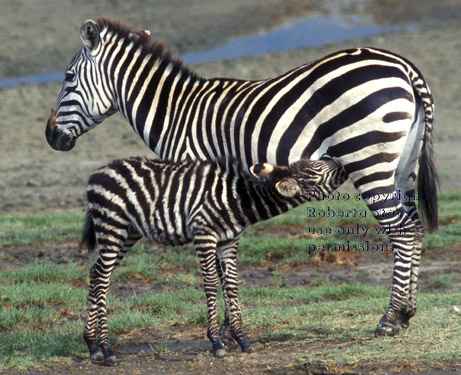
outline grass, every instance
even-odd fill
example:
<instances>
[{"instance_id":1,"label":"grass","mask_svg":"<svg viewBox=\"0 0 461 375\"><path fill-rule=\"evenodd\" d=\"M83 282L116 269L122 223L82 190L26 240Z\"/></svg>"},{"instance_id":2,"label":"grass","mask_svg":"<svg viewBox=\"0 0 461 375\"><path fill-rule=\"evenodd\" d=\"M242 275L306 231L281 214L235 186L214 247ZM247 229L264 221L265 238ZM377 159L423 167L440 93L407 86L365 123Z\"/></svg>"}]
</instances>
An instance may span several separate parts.
<instances>
[{"instance_id":1,"label":"grass","mask_svg":"<svg viewBox=\"0 0 461 375\"><path fill-rule=\"evenodd\" d=\"M461 292L454 289L450 280L441 275L431 281L427 289L434 292L419 294L418 314L412 321L412 331L393 338L373 338L375 324L388 306L390 289L354 283L337 285L314 279L307 287L288 287L274 283L274 287L241 286L240 297L244 312L244 321L253 341L273 345L296 345L309 347L308 354L293 354L293 358L324 363L349 363L401 359L430 361L450 359L460 355L461 316L453 310L452 305L460 306ZM45 362L69 360L75 356L86 356L86 348L81 338L86 305L88 274L91 263L70 257L63 263L52 260L24 262L14 253L18 246L30 245L48 247L58 240L78 240L83 221L83 213L43 215L23 215L9 214L0 216L0 370L13 366L20 368L33 367ZM132 249L114 275L115 282L147 286L156 283L158 290L118 297L111 295L108 301L110 314L109 326L113 336L123 335L136 330L154 329L169 336L177 325L202 328L205 333L206 321L205 301L198 264L191 245L180 248L160 248L142 243ZM337 235L336 228L363 226L373 229L375 224L373 217L323 219L306 217L307 205L249 228L241 240L238 262L247 266L275 267L275 276L286 273L284 266L306 264L318 260L318 252L307 253L307 243L326 244L348 240L352 243L362 243L366 240L385 242L384 236L367 233L366 238L359 234ZM436 251L460 243L461 225L461 193L448 193L440 196L440 230L425 237L425 251ZM314 203L317 210L326 210L329 205L335 210L361 209L363 202L347 201ZM332 228L332 234L307 235L306 226ZM2 266L2 260L17 264L10 267ZM220 304L220 317L224 313Z\"/></svg>"}]
</instances>

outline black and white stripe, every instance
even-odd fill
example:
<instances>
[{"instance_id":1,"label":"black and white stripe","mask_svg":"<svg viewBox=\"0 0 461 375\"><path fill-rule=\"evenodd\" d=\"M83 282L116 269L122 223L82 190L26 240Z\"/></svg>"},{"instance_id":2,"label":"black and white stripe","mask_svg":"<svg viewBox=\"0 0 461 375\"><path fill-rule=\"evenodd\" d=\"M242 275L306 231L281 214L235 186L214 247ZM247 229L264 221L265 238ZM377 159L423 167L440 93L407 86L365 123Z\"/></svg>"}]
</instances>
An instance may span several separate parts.
<instances>
[{"instance_id":1,"label":"black and white stripe","mask_svg":"<svg viewBox=\"0 0 461 375\"><path fill-rule=\"evenodd\" d=\"M212 160L233 156L240 160L245 168L260 161L284 166L306 157L315 160L328 156L338 160L382 227L404 228L406 235L389 235L395 253L392 297L389 308L378 325L377 334L393 334L408 326L410 317L415 314L418 267L424 230L414 201L408 202L401 198L414 191L417 176L420 208L430 230L437 228L437 174L432 152L433 103L430 91L421 73L409 60L387 51L370 48L359 48L340 51L270 79L255 81L216 78L208 79L197 76L181 63L171 58L162 46L151 41L148 35L104 18L96 22L88 21L83 24L80 34L85 45L69 65L61 93L48 121L46 136L50 145L59 150L70 150L80 135L98 124L115 111L120 111L147 145L163 159L181 160L186 158Z\"/></svg>"},{"instance_id":2,"label":"black and white stripe","mask_svg":"<svg viewBox=\"0 0 461 375\"><path fill-rule=\"evenodd\" d=\"M225 348L221 340L216 314L216 300L218 285L221 280L230 334L245 352L254 350L242 332L242 317L238 300L238 280L236 266L236 258L239 237L246 226L267 219L309 200L316 200L324 194L330 194L347 179L344 170L334 161L319 161L303 160L286 167L274 167L265 163L253 167L252 173L263 178L252 177L236 162L225 162L221 165L211 162L194 161L170 162L137 157L115 161L99 169L90 177L88 187L88 209L82 244L90 249L99 248L99 257L91 271L87 316L84 337L94 360L104 359L107 365L115 364L115 357L110 347L107 324L106 297L112 273L132 245L143 236L162 244L178 245L193 242L200 261L208 309L208 336L212 343L214 355L221 357L225 354Z\"/></svg>"}]
</instances>

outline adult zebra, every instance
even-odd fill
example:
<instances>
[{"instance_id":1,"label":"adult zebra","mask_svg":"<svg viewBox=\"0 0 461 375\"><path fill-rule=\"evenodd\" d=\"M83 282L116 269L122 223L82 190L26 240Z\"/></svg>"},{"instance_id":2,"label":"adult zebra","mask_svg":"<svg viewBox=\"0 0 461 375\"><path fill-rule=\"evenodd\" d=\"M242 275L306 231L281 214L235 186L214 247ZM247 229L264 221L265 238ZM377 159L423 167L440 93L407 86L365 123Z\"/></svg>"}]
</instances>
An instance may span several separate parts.
<instances>
[{"instance_id":1,"label":"adult zebra","mask_svg":"<svg viewBox=\"0 0 461 375\"><path fill-rule=\"evenodd\" d=\"M379 322L376 333L392 335L408 327L410 318L415 314L418 270L424 232L413 195L417 173L419 206L430 230L437 229L437 174L433 156L433 103L430 91L421 73L409 60L387 51L370 48L359 48L340 51L271 79L256 81L217 78L207 79L198 76L178 61L174 60L161 44L152 42L147 32L139 31L106 18L85 21L80 30L83 46L72 60L66 71L62 89L48 121L46 135L49 144L57 150L68 151L74 147L77 137L93 128L116 111L120 111L152 150L163 159L180 160L186 158L214 159L234 155L247 167L262 161L283 166L303 158L319 159L328 155L342 164L352 182L381 226L387 229L394 253L393 285L389 308Z\"/></svg>"}]
</instances>

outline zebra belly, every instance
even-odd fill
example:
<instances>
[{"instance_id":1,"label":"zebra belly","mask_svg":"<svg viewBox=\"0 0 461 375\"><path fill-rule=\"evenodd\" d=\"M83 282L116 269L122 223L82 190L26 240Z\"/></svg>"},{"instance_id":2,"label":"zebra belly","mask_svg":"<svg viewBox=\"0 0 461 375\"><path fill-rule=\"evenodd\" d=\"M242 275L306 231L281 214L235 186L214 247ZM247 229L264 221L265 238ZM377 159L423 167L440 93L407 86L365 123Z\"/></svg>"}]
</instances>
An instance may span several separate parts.
<instances>
[{"instance_id":1,"label":"zebra belly","mask_svg":"<svg viewBox=\"0 0 461 375\"><path fill-rule=\"evenodd\" d=\"M155 229L149 232L146 236L149 240L153 241L159 244L172 246L183 245L192 242L192 238L189 237L183 233L173 232L168 232L167 230Z\"/></svg>"}]
</instances>

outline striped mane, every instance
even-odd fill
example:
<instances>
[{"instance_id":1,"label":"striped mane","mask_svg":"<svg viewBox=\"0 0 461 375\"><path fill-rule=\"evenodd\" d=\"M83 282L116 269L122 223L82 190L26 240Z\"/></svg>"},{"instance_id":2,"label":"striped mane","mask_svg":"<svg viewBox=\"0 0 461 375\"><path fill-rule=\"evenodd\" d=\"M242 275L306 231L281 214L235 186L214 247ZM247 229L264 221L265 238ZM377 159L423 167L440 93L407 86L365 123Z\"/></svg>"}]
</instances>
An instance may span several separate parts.
<instances>
[{"instance_id":1,"label":"striped mane","mask_svg":"<svg viewBox=\"0 0 461 375\"><path fill-rule=\"evenodd\" d=\"M174 57L172 51L164 44L154 39L148 34L137 29L127 24L113 20L108 17L104 16L97 19L96 22L100 30L101 31L106 29L116 35L121 39L131 40L135 46L142 48L142 52L144 56L149 55L155 56L163 61L167 61L173 64L177 68L186 72L187 73L197 77L197 74L190 70L179 57Z\"/></svg>"}]
</instances>

